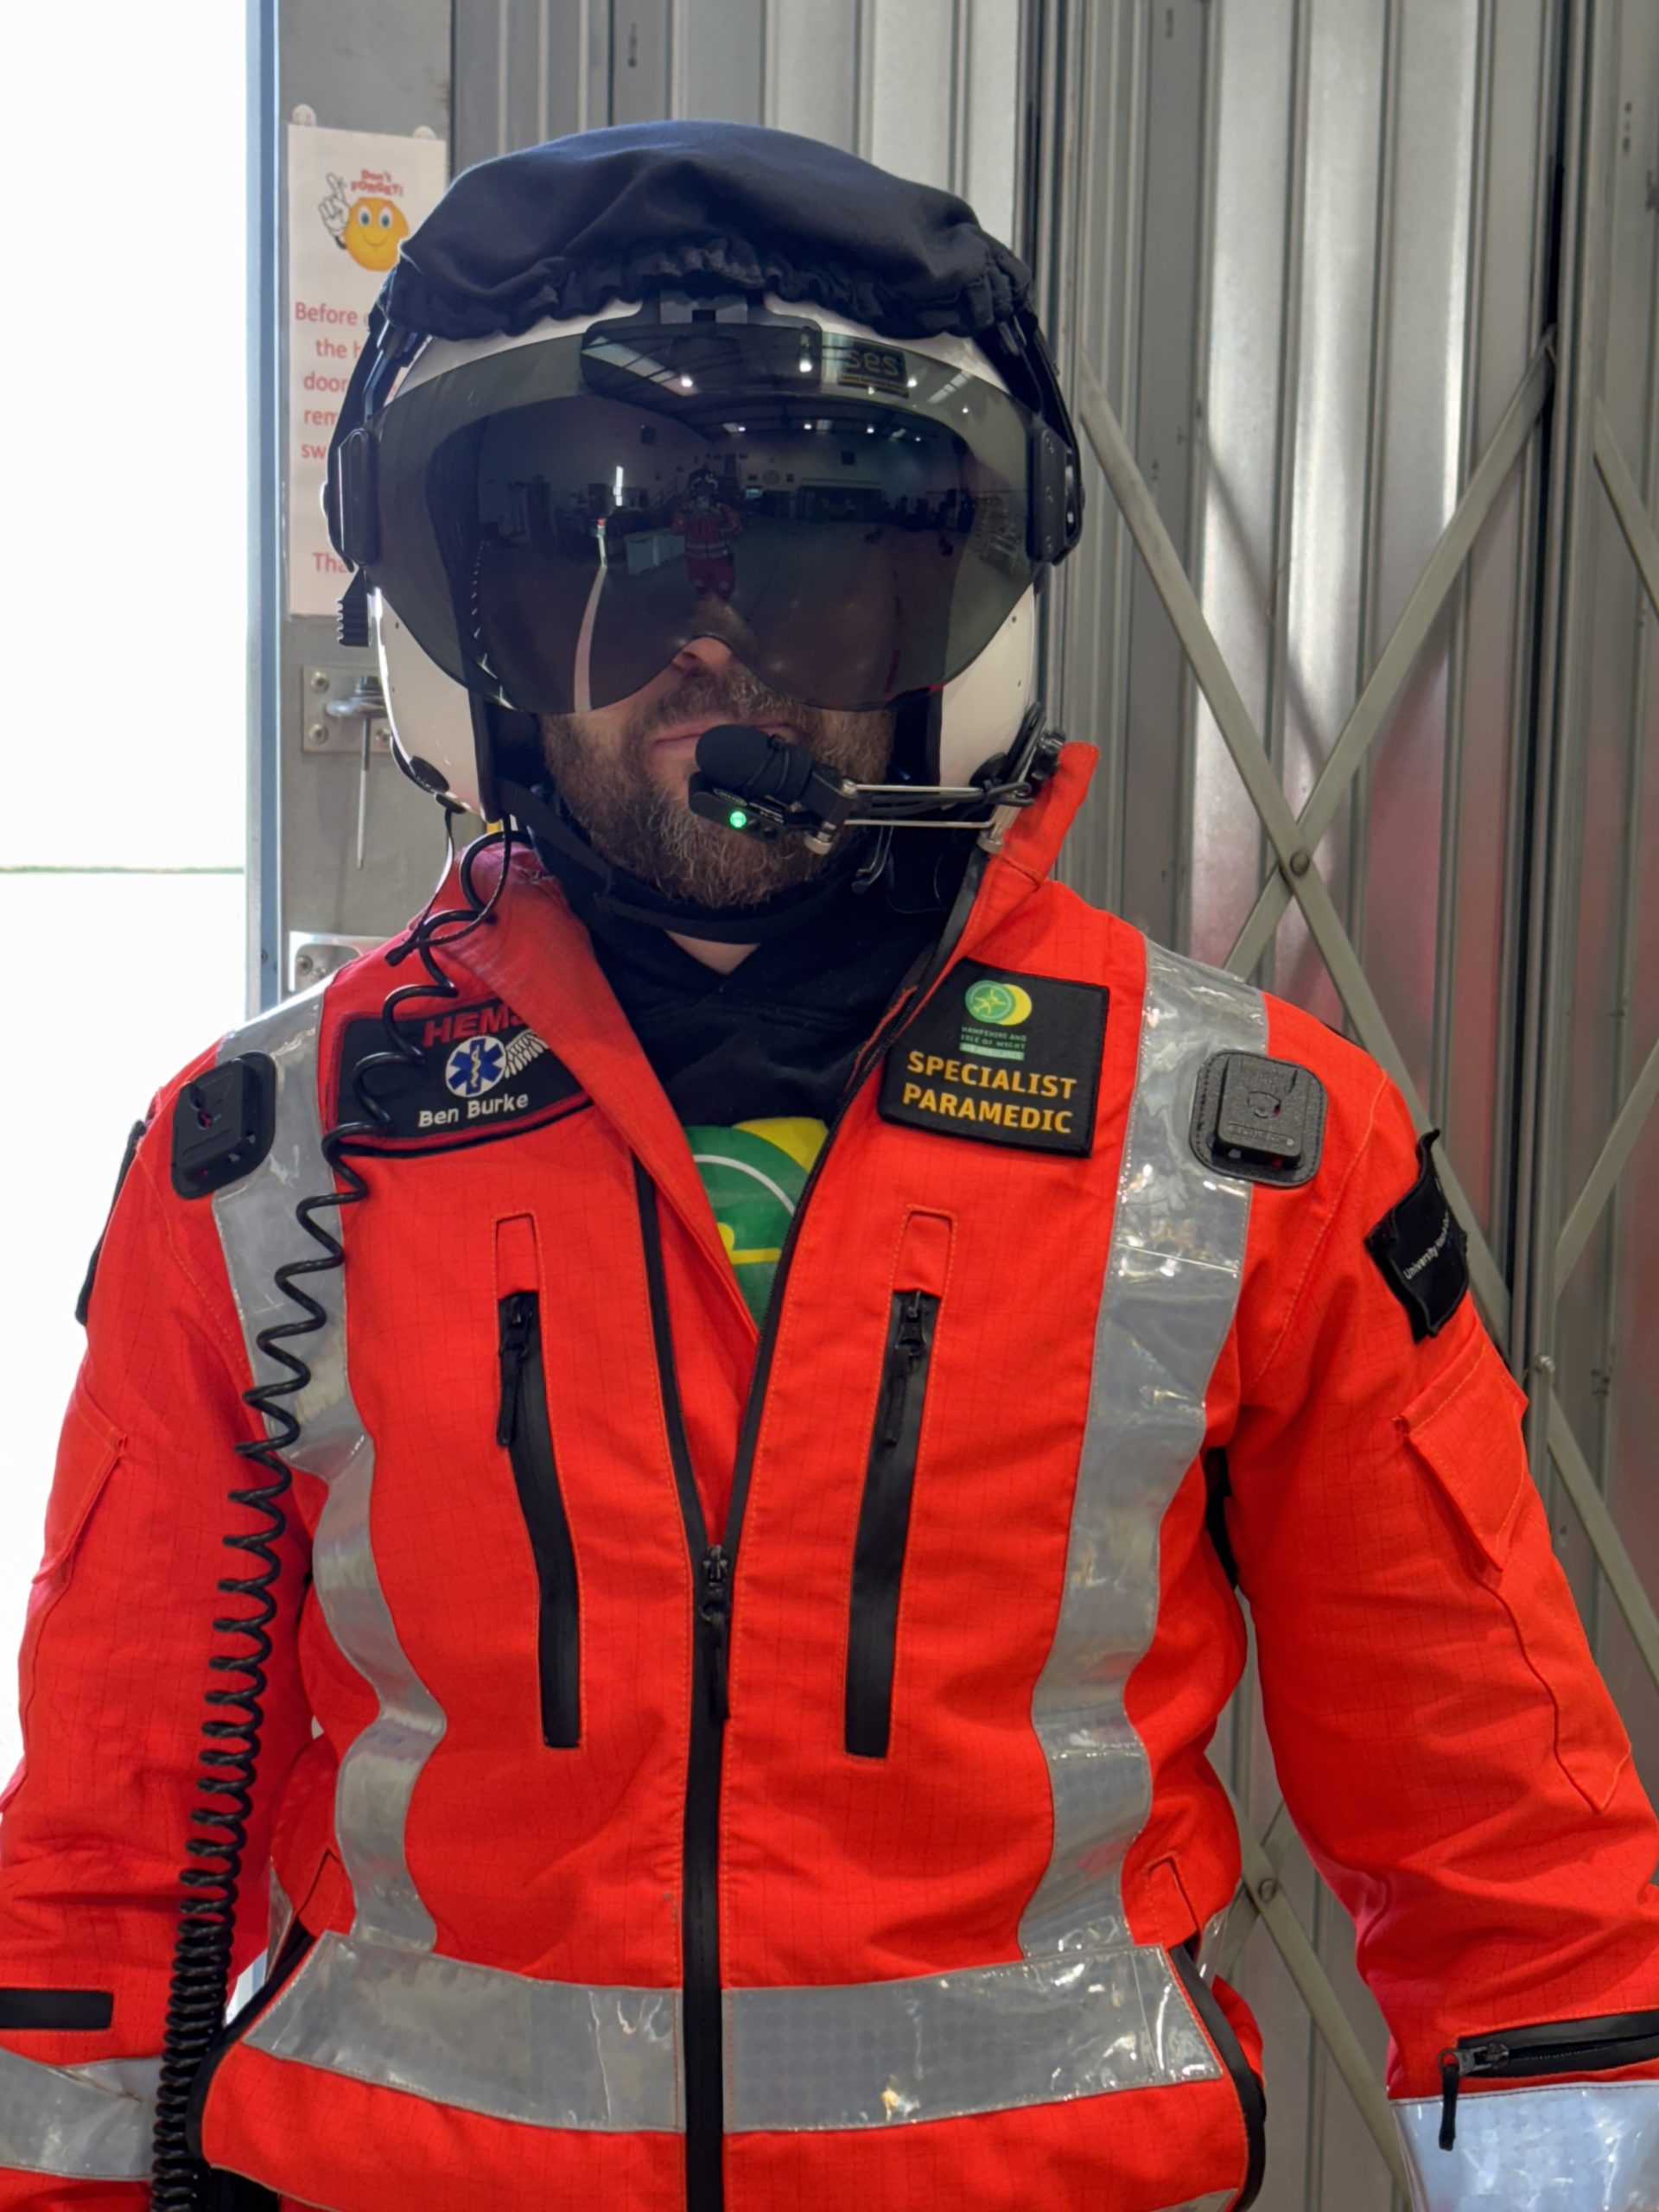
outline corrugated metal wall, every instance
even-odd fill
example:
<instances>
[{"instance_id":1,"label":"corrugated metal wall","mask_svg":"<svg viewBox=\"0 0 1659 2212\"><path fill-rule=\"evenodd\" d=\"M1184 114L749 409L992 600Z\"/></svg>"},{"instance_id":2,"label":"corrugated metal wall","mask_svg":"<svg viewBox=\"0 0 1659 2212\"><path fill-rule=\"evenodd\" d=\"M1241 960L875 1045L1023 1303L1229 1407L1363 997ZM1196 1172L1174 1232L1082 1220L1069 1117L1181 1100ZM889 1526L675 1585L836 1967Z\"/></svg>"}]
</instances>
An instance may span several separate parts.
<instances>
[{"instance_id":1,"label":"corrugated metal wall","mask_svg":"<svg viewBox=\"0 0 1659 2212\"><path fill-rule=\"evenodd\" d=\"M1646 1592L1659 1592L1659 743L1653 653L1659 557L1654 526L1659 467L1659 13L1628 0L1598 10L1584 63L1585 210L1574 245L1576 296L1567 304L1580 338L1563 391L1559 563L1547 608L1557 651L1554 752L1539 800L1550 835L1541 909L1541 1024L1533 1330L1556 1397L1554 1488L1574 1489L1573 1446L1595 1477ZM1650 1617L1627 1622L1567 1495L1559 1497L1556 1518L1580 1607L1631 1731L1649 1789L1659 1789L1659 1642Z\"/></svg>"},{"instance_id":2,"label":"corrugated metal wall","mask_svg":"<svg viewBox=\"0 0 1659 2212\"><path fill-rule=\"evenodd\" d=\"M1659 1784L1659 1516L1654 1510L1659 1161L1659 982L1640 951L1659 942L1659 760L1649 664L1659 559L1652 517L1659 459L1659 19L1633 0L1106 0L1038 11L1042 126L1036 257L1090 449L1090 537L1050 605L1051 699L1104 756L1090 817L1065 856L1071 880L1166 939L1268 982L1357 1035L1402 1080L1462 1198L1483 1306L1531 1395L1534 1463L1585 1618L1652 1787ZM1248 1689L1215 1751L1244 1815L1247 1892L1219 1949L1267 2028L1272 2123L1266 2212L1377 2212L1400 2199L1376 2078L1387 2037L1351 1967L1352 1929L1294 1840Z\"/></svg>"}]
</instances>

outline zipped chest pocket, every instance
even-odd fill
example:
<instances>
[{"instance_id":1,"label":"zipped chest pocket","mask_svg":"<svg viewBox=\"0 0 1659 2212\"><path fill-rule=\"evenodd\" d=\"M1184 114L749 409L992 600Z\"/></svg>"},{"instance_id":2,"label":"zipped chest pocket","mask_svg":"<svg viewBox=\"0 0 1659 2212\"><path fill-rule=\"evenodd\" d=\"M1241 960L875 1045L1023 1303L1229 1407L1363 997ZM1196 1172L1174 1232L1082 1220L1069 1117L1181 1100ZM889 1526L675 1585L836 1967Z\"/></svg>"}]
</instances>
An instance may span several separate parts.
<instances>
[{"instance_id":1,"label":"zipped chest pocket","mask_svg":"<svg viewBox=\"0 0 1659 2212\"><path fill-rule=\"evenodd\" d=\"M1604 2072L1659 2059L1659 2010L1558 2022L1462 2037L1441 2054L1442 2107L1439 2144L1445 2152L1454 2148L1457 2102L1463 2081L1470 2077L1510 2082L1542 2075L1564 2075Z\"/></svg>"},{"instance_id":2,"label":"zipped chest pocket","mask_svg":"<svg viewBox=\"0 0 1659 2212\"><path fill-rule=\"evenodd\" d=\"M500 1298L498 1306L500 1385L496 1441L506 1449L533 1555L539 1592L537 1651L543 1738L550 1748L575 1748L580 1742L580 1611L575 1558L557 1472L548 1404L538 1292L519 1289Z\"/></svg>"},{"instance_id":3,"label":"zipped chest pocket","mask_svg":"<svg viewBox=\"0 0 1659 2212\"><path fill-rule=\"evenodd\" d=\"M851 1581L845 1698L845 1749L854 1756L882 1759L889 1750L900 1600L918 1463L950 1254L951 1223L941 1215L916 1212L908 1217L898 1255L855 1546Z\"/></svg>"}]
</instances>

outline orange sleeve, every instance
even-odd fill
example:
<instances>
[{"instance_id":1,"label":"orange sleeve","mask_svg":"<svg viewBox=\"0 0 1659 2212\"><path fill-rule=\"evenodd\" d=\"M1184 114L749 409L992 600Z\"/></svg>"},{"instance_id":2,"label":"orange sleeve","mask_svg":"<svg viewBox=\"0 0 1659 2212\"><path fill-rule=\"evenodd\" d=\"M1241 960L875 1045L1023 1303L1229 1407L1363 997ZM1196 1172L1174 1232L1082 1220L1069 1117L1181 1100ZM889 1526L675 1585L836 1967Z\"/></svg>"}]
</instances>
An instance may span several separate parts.
<instances>
[{"instance_id":1,"label":"orange sleeve","mask_svg":"<svg viewBox=\"0 0 1659 2212\"><path fill-rule=\"evenodd\" d=\"M1357 1921L1358 1962L1393 2031L1390 2091L1413 2098L1439 2094L1438 2053L1462 2036L1659 2007L1659 1834L1616 1711L1592 1658L1525 1459L1519 1420L1523 1402L1466 1295L1437 1334L1421 1340L1364 1240L1419 1174L1414 1135L1403 1101L1372 1065L1344 1049L1332 1084L1330 1188L1317 1211L1295 1205L1299 1193L1257 1191L1254 1232L1268 1275L1296 1287L1254 1344L1241 1325L1241 1409L1229 1455L1229 1529L1256 1630L1265 1716L1285 1798L1317 1865Z\"/></svg>"},{"instance_id":2,"label":"orange sleeve","mask_svg":"<svg viewBox=\"0 0 1659 2212\"><path fill-rule=\"evenodd\" d=\"M192 1828L210 1654L245 1648L213 1632L213 1617L245 1611L250 1600L219 1594L219 1578L251 1571L247 1554L226 1549L224 1537L259 1525L228 1493L265 1477L235 1457L234 1442L256 1432L239 1394L248 1377L207 1200L180 1200L168 1182L171 1112L162 1111L139 1148L107 1228L88 1309L88 1348L65 1422L47 1515L44 1557L32 1589L19 1670L25 1754L0 1803L0 2208L98 2209L145 2203L148 2183L130 2177L137 2140L149 2141L145 2095L161 2049L186 1843ZM270 1807L308 1727L294 1645L302 1534L290 1516L265 1700L265 1746L244 1865L234 1971L261 1950Z\"/></svg>"}]
</instances>

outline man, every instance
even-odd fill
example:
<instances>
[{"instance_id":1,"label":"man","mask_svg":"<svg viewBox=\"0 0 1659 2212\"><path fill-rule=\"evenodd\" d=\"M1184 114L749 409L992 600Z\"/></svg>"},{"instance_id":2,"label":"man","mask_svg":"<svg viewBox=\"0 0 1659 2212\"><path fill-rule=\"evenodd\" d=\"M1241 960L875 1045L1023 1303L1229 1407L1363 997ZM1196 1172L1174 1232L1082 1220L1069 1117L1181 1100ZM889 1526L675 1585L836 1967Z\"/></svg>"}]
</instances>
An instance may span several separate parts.
<instances>
[{"instance_id":1,"label":"man","mask_svg":"<svg viewBox=\"0 0 1659 2212\"><path fill-rule=\"evenodd\" d=\"M1390 2078L1420 2205L1621 2212L1659 2203L1659 1834L1579 1630L1520 1448L1516 1392L1481 1330L1429 1150L1376 1065L1303 1014L1159 950L1047 880L1089 760L1047 739L1030 698L1032 594L1079 531L1075 442L1015 264L959 203L798 138L679 124L597 132L471 171L404 251L346 406L330 471L335 541L370 588L402 753L418 781L500 822L403 938L207 1053L160 1098L111 1217L22 1662L27 1743L0 1856L0 2204L125 2208L143 2202L154 2106L156 2205L200 2202L198 2160L289 2202L375 2212L423 2204L1219 2211L1252 2200L1263 2159L1258 2036L1202 1952L1237 1881L1236 1837L1203 1751L1243 1662L1246 1592L1280 1777L1309 1847L1357 1918L1361 1965L1394 2031ZM593 486L647 512L695 468L759 486L728 593L702 588L680 560L602 560ZM262 1940L229 1893L270 1867L270 1978L222 2032L223 1986Z\"/></svg>"},{"instance_id":2,"label":"man","mask_svg":"<svg viewBox=\"0 0 1659 2212\"><path fill-rule=\"evenodd\" d=\"M696 473L687 486L685 500L675 511L670 527L686 539L688 583L699 594L730 599L735 582L731 542L741 527L735 512L721 498L718 482L709 470Z\"/></svg>"}]
</instances>

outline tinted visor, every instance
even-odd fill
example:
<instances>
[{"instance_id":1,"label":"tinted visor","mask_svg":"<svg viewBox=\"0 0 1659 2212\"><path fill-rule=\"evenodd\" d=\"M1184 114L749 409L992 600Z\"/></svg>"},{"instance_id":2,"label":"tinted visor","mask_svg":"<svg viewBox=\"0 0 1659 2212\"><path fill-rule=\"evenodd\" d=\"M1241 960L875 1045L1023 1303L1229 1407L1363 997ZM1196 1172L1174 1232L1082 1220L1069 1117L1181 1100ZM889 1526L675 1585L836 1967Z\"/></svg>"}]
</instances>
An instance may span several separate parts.
<instances>
[{"instance_id":1,"label":"tinted visor","mask_svg":"<svg viewBox=\"0 0 1659 2212\"><path fill-rule=\"evenodd\" d=\"M906 348L822 333L815 324L646 324L618 317L578 336L508 349L397 396L375 425L380 555L368 574L429 656L467 687L527 712L564 713L611 704L645 686L692 638L718 636L772 689L814 706L866 709L957 675L985 646L1033 581L1027 521L1030 416L995 386Z\"/></svg>"}]
</instances>

